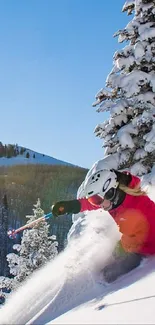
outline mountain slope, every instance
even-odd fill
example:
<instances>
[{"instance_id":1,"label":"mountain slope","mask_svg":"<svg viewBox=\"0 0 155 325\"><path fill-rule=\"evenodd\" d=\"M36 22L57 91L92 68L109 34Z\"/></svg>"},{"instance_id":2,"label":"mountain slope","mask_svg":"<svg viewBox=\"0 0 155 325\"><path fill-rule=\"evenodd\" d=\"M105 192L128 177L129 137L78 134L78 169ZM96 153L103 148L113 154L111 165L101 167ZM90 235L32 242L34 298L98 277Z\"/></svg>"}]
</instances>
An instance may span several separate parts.
<instances>
[{"instance_id":1,"label":"mountain slope","mask_svg":"<svg viewBox=\"0 0 155 325\"><path fill-rule=\"evenodd\" d=\"M147 262L145 261L144 265L131 272L127 275L116 281L115 284L109 285L102 293L99 287L95 298L71 310L52 321L49 321L48 324L155 324L155 315L154 311L155 301L155 290L153 284L155 281L155 258L150 258ZM52 308L48 313L49 319L52 314ZM46 319L44 315L44 324L46 323L47 313L46 314Z\"/></svg>"},{"instance_id":2,"label":"mountain slope","mask_svg":"<svg viewBox=\"0 0 155 325\"><path fill-rule=\"evenodd\" d=\"M7 166L18 165L37 164L58 165L62 165L73 166L71 163L60 160L50 156L42 154L27 148L25 148L18 146L18 150L19 154L16 155L18 156L13 156L8 158L6 157L0 157L0 166ZM21 149L23 149L23 153L21 154L20 154Z\"/></svg>"}]
</instances>

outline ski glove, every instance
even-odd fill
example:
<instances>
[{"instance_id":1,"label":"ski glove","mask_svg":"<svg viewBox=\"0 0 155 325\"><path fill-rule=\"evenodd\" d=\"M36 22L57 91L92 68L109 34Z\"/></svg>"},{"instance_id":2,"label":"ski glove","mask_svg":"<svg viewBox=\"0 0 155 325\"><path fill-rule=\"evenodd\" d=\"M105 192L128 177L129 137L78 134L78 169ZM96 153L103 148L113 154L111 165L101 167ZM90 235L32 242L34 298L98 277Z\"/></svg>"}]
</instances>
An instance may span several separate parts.
<instances>
[{"instance_id":1,"label":"ski glove","mask_svg":"<svg viewBox=\"0 0 155 325\"><path fill-rule=\"evenodd\" d=\"M79 201L77 200L71 200L69 201L62 201L55 203L52 207L52 212L55 217L61 216L62 215L75 213L75 214L80 212L81 208L81 205Z\"/></svg>"}]
</instances>

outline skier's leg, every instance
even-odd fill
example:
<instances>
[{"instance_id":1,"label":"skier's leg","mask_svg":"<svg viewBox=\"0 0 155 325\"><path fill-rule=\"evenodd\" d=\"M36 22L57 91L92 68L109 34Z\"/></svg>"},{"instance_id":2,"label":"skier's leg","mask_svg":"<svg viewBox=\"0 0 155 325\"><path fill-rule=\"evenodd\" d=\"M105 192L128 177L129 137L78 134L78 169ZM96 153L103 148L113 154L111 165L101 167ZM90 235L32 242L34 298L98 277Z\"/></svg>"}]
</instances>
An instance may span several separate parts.
<instances>
[{"instance_id":1,"label":"skier's leg","mask_svg":"<svg viewBox=\"0 0 155 325\"><path fill-rule=\"evenodd\" d=\"M110 283L114 281L120 276L125 274L129 272L135 268L139 266L143 258L144 257L140 254L136 253L132 253L122 252L122 250L120 254L114 254L115 260L115 261L105 267L103 271L104 279L106 282Z\"/></svg>"}]
</instances>

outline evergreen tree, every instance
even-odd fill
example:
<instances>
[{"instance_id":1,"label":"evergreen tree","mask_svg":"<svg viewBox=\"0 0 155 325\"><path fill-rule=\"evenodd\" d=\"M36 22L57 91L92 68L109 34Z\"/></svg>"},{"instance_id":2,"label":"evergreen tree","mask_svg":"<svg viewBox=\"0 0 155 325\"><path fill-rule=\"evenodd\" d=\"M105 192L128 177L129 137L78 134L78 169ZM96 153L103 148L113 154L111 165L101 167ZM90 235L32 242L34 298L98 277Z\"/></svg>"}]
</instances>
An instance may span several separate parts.
<instances>
[{"instance_id":1,"label":"evergreen tree","mask_svg":"<svg viewBox=\"0 0 155 325\"><path fill-rule=\"evenodd\" d=\"M30 155L28 151L26 154L26 158L30 158Z\"/></svg>"},{"instance_id":2,"label":"evergreen tree","mask_svg":"<svg viewBox=\"0 0 155 325\"><path fill-rule=\"evenodd\" d=\"M18 282L21 282L35 270L39 268L43 265L48 261L55 258L58 252L57 249L58 244L56 240L55 242L56 237L54 236L49 237L49 226L46 221L42 221L34 226L32 229L28 230L28 229L23 232L23 236L21 241L21 245L17 244L12 247L19 253L17 254L13 253L7 254L7 259L9 263L10 273L14 275L14 279ZM40 206L40 200L38 199L36 206L35 204L33 210L34 214L31 216L27 216L28 220L27 224L43 216L44 212Z\"/></svg>"},{"instance_id":3,"label":"evergreen tree","mask_svg":"<svg viewBox=\"0 0 155 325\"><path fill-rule=\"evenodd\" d=\"M19 154L19 148L17 143L16 145L15 145L14 156L18 156Z\"/></svg>"},{"instance_id":4,"label":"evergreen tree","mask_svg":"<svg viewBox=\"0 0 155 325\"><path fill-rule=\"evenodd\" d=\"M0 157L3 157L4 155L4 147L1 141L0 144Z\"/></svg>"},{"instance_id":5,"label":"evergreen tree","mask_svg":"<svg viewBox=\"0 0 155 325\"><path fill-rule=\"evenodd\" d=\"M5 301L7 297L14 288L14 280L8 277L6 277L0 276L0 304L3 304Z\"/></svg>"},{"instance_id":6,"label":"evergreen tree","mask_svg":"<svg viewBox=\"0 0 155 325\"><path fill-rule=\"evenodd\" d=\"M7 210L8 208L7 195L5 193L2 200L4 208Z\"/></svg>"},{"instance_id":7,"label":"evergreen tree","mask_svg":"<svg viewBox=\"0 0 155 325\"><path fill-rule=\"evenodd\" d=\"M113 59L114 65L112 70L108 76L106 82L106 89L102 89L96 96L96 100L93 106L99 105L97 111L102 112L109 111L110 115L109 119L95 127L95 134L104 140L105 155L116 155L118 162L118 168L129 168L131 172L138 175L142 175L151 171L155 158L155 0L130 0L125 3L123 10L130 14L134 11L134 17L123 30L119 30L114 36L119 36L118 41L121 42L128 41L127 45L121 50L115 52Z\"/></svg>"},{"instance_id":8,"label":"evergreen tree","mask_svg":"<svg viewBox=\"0 0 155 325\"><path fill-rule=\"evenodd\" d=\"M10 158L14 156L15 149L15 145L9 144L7 146L7 158Z\"/></svg>"},{"instance_id":9,"label":"evergreen tree","mask_svg":"<svg viewBox=\"0 0 155 325\"><path fill-rule=\"evenodd\" d=\"M23 153L27 150L23 147L20 147L20 149L19 154L22 155L23 155Z\"/></svg>"}]
</instances>

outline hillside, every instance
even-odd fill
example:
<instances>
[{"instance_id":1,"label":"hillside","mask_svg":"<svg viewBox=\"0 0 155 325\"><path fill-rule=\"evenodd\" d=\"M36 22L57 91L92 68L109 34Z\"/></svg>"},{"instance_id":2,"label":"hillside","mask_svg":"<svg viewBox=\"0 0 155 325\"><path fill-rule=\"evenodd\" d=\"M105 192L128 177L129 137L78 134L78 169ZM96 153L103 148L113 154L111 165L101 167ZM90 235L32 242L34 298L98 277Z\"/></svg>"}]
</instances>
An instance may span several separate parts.
<instances>
[{"instance_id":1,"label":"hillside","mask_svg":"<svg viewBox=\"0 0 155 325\"><path fill-rule=\"evenodd\" d=\"M16 211L16 216L25 217L25 213L31 213L33 205L36 201L38 197L41 199L42 206L46 213L50 209L51 205L58 200L67 199L71 199L75 197L78 188L81 183L85 177L87 170L82 168L70 166L56 165L30 165L21 165L8 167L0 166L0 201L5 194L7 195L8 203L9 208Z\"/></svg>"},{"instance_id":2,"label":"hillside","mask_svg":"<svg viewBox=\"0 0 155 325\"><path fill-rule=\"evenodd\" d=\"M0 166L0 203L5 195L7 196L8 210L8 219L9 227L16 228L27 222L26 215L32 215L32 210L39 197L42 205L41 206L45 213L51 212L51 205L58 201L76 198L77 191L79 186L85 177L87 170L82 168L72 166L60 165L50 165L38 164L34 165L28 164L27 165L7 166ZM72 215L50 220L50 230L52 234L56 235L59 245L59 250L63 249L64 241L72 224L72 220L71 216Z\"/></svg>"},{"instance_id":3,"label":"hillside","mask_svg":"<svg viewBox=\"0 0 155 325\"><path fill-rule=\"evenodd\" d=\"M20 146L12 144L4 145L0 141L0 166L7 166L18 165L37 164L57 165L62 165L73 166L73 164L55 158L44 154L43 153L39 153L30 149Z\"/></svg>"}]
</instances>

